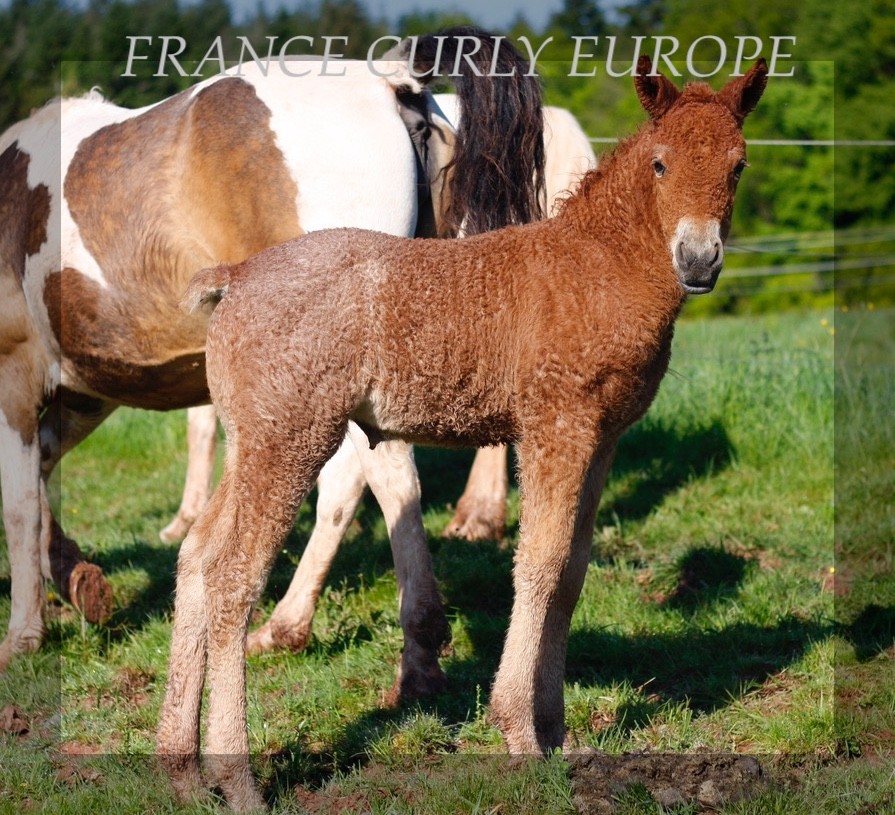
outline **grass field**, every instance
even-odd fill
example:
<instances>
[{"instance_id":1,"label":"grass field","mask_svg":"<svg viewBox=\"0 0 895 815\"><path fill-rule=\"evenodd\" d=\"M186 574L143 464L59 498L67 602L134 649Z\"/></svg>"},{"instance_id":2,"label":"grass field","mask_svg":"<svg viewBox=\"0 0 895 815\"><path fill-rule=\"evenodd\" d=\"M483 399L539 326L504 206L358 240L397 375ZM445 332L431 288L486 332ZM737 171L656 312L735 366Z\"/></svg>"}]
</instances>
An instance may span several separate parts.
<instances>
[{"instance_id":1,"label":"grass field","mask_svg":"<svg viewBox=\"0 0 895 815\"><path fill-rule=\"evenodd\" d=\"M625 436L598 516L591 565L572 627L567 671L566 716L572 751L667 754L669 761L712 752L753 754L764 767L764 782L748 800L718 805L728 813L895 813L893 638L895 624L891 484L892 314L854 310L837 316L834 340L832 311L681 322L670 372L649 415ZM511 601L511 570L518 506L513 497L508 540L474 544L439 538L466 476L472 453L417 450L427 531L453 630L453 653L444 662L451 690L436 699L394 711L381 707L382 694L391 684L401 643L394 578L384 523L373 500L366 500L339 555L321 602L308 652L249 659L250 739L265 794L276 812L465 813L574 813L580 800L572 765L561 757L509 767L486 707ZM177 507L185 460L184 415L121 411L61 464L60 520L114 583L118 612L104 628L84 624L70 608L54 604L48 644L42 654L18 659L0 680L0 709L11 704L19 717L0 734L0 812L133 813L178 811L150 756L164 687L177 548L158 543L157 533ZM304 506L271 578L259 612L266 615L286 586L313 524L313 506ZM636 786L616 791L614 813L696 812L698 804L661 805ZM0 553L0 622L8 618L8 570L3 543ZM189 811L214 811L213 802ZM837 472L834 526L834 453Z\"/></svg>"}]
</instances>

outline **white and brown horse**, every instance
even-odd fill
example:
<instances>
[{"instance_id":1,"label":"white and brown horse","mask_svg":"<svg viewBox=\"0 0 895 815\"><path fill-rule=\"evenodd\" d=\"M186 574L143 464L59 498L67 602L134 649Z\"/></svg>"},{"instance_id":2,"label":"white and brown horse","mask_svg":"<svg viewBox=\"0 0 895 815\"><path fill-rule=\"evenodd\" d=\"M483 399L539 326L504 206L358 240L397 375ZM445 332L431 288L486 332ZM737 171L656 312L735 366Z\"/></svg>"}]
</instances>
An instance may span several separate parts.
<instances>
[{"instance_id":1,"label":"white and brown horse","mask_svg":"<svg viewBox=\"0 0 895 815\"><path fill-rule=\"evenodd\" d=\"M589 173L555 218L453 241L415 241L357 229L325 230L267 250L240 264L219 266L197 274L184 297L187 308L214 307L207 340L208 386L227 433L227 458L220 485L181 547L167 689L156 745L182 798L205 790L199 767L201 707L206 676L208 685L206 771L238 812L265 806L251 775L246 717L245 637L248 619L299 505L354 419L373 445L385 438L449 445L517 444L523 518L514 568L515 597L506 642L491 695L491 713L513 754L539 754L561 747L564 739L563 683L569 627L590 557L596 508L621 433L646 412L668 367L675 319L688 295L711 291L720 273L738 180L747 160L741 125L764 91L768 69L763 60L717 93L700 83L680 91L643 58L638 63L634 86L651 120Z\"/></svg>"},{"instance_id":2,"label":"white and brown horse","mask_svg":"<svg viewBox=\"0 0 895 815\"><path fill-rule=\"evenodd\" d=\"M130 111L93 96L54 102L0 135L0 454L0 485L11 572L12 604L7 635L0 646L0 671L16 653L36 649L43 638L43 579L51 577L91 620L108 615L111 595L99 568L85 563L51 516L45 480L63 454L92 431L119 405L166 410L207 401L204 359L206 320L179 311L178 298L197 269L223 260L236 261L299 234L337 225L355 225L404 236L466 219L468 205L479 208L482 200L467 202L450 187L449 209L429 203L426 181L441 181L439 149L448 132L430 120L423 85L409 73L404 51L376 74L364 63L345 62L342 76L324 75L319 69L297 78L273 66L248 64L148 108ZM482 96L476 107L511 97L510 122L489 110L457 135L452 154L483 160L474 171L457 158L451 177L487 178L489 140L511 133L520 155L500 171L516 179L495 218L510 223L535 216L537 196L530 169L542 160L540 101L535 79L524 76L529 66L502 44L500 74L516 66L512 79L489 77L494 40L481 33L479 77L463 86ZM411 574L434 585L419 514L419 490L410 447L392 442L374 451L346 452L324 478L333 503L359 473L368 480L386 515L400 580ZM420 610L402 602L402 620L427 654L450 633L440 607ZM421 37L414 68L423 74L435 39ZM448 33L441 56L450 66L457 40ZM466 140L483 149L463 151ZM430 681L441 681L436 664ZM350 468L344 478L337 464Z\"/></svg>"}]
</instances>

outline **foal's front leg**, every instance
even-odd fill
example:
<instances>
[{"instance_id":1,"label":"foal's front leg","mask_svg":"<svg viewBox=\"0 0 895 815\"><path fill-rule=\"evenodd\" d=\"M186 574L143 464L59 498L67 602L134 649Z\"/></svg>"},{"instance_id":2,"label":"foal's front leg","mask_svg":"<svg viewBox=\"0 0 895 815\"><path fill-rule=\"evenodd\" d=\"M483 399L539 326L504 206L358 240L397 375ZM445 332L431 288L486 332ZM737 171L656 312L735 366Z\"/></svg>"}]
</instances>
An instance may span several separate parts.
<instances>
[{"instance_id":1,"label":"foal's front leg","mask_svg":"<svg viewBox=\"0 0 895 815\"><path fill-rule=\"evenodd\" d=\"M358 453L365 477L383 512L389 534L398 586L400 619L404 637L404 646L396 682L387 699L391 705L403 700L431 695L444 689L446 680L438 661L442 648L450 642L451 632L438 591L421 516L420 487L410 444L399 441L381 442L371 449L367 435L353 423L349 425L349 435Z\"/></svg>"},{"instance_id":2,"label":"foal's front leg","mask_svg":"<svg viewBox=\"0 0 895 815\"><path fill-rule=\"evenodd\" d=\"M595 437L582 434L576 438L527 438L519 447L522 499L522 529L514 567L514 604L505 646L492 692L491 710L512 754L543 754L562 746L565 731L563 693L567 644L571 617L581 591L589 559L597 503L614 454L614 444L598 450Z\"/></svg>"}]
</instances>

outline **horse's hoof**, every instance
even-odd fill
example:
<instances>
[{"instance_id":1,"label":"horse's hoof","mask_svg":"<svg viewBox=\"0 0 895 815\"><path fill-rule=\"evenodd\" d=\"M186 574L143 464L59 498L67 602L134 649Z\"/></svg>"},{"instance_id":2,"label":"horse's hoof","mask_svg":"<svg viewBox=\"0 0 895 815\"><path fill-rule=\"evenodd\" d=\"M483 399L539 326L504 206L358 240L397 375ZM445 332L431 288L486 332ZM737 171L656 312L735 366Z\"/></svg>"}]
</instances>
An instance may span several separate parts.
<instances>
[{"instance_id":1,"label":"horse's hoof","mask_svg":"<svg viewBox=\"0 0 895 815\"><path fill-rule=\"evenodd\" d=\"M178 513L167 526L159 532L159 537L162 542L167 543L176 543L180 542L185 538L191 527L195 519L189 519Z\"/></svg>"},{"instance_id":2,"label":"horse's hoof","mask_svg":"<svg viewBox=\"0 0 895 815\"><path fill-rule=\"evenodd\" d=\"M384 694L382 701L384 707L394 709L405 703L415 700L430 697L444 692L448 686L447 678L437 663L424 668L416 668L401 672L392 688Z\"/></svg>"},{"instance_id":3,"label":"horse's hoof","mask_svg":"<svg viewBox=\"0 0 895 815\"><path fill-rule=\"evenodd\" d=\"M275 645L271 632L271 627L269 621L248 635L246 642L246 653L249 655L256 655L266 653L275 649Z\"/></svg>"},{"instance_id":4,"label":"horse's hoof","mask_svg":"<svg viewBox=\"0 0 895 815\"><path fill-rule=\"evenodd\" d=\"M273 620L269 620L248 636L246 646L247 654L254 655L265 653L275 650L287 650L295 653L299 653L307 648L310 641L311 631L308 626L300 625L275 625Z\"/></svg>"},{"instance_id":5,"label":"horse's hoof","mask_svg":"<svg viewBox=\"0 0 895 815\"><path fill-rule=\"evenodd\" d=\"M467 501L461 500L453 517L443 532L443 537L452 537L464 539L470 541L493 540L501 540L505 534L505 510L502 505L496 506L492 501Z\"/></svg>"},{"instance_id":6,"label":"horse's hoof","mask_svg":"<svg viewBox=\"0 0 895 815\"><path fill-rule=\"evenodd\" d=\"M16 655L36 652L40 647L43 637L43 632L41 631L31 635L15 636L11 634L7 634L6 638L0 644L0 674L4 673Z\"/></svg>"},{"instance_id":7,"label":"horse's hoof","mask_svg":"<svg viewBox=\"0 0 895 815\"><path fill-rule=\"evenodd\" d=\"M101 569L97 565L81 561L73 569L69 577L69 599L73 606L84 615L85 619L92 623L102 623L109 619L113 610L113 595L111 587L105 578Z\"/></svg>"}]
</instances>

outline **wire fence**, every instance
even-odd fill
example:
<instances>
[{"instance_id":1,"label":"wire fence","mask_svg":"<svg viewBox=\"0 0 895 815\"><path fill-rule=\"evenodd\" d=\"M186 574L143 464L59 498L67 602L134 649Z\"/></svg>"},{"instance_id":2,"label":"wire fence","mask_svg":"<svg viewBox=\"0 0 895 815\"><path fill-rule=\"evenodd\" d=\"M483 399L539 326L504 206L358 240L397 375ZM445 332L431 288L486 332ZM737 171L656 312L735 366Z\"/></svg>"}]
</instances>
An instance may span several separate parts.
<instances>
[{"instance_id":1,"label":"wire fence","mask_svg":"<svg viewBox=\"0 0 895 815\"><path fill-rule=\"evenodd\" d=\"M767 291L767 284L770 279L787 278L773 284L773 294L813 293L818 294L867 288L889 287L895 290L895 224L875 227L858 227L841 230L832 229L813 232L795 232L747 237L728 241L724 251L734 257L748 255L758 262L766 255L766 262L742 265L735 261L726 267L718 290L732 297L747 297ZM759 146L793 146L815 148L895 148L895 140L775 139L749 139L748 144ZM614 144L620 140L613 137L590 137L593 144Z\"/></svg>"}]
</instances>

